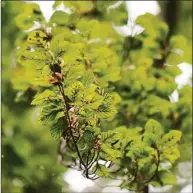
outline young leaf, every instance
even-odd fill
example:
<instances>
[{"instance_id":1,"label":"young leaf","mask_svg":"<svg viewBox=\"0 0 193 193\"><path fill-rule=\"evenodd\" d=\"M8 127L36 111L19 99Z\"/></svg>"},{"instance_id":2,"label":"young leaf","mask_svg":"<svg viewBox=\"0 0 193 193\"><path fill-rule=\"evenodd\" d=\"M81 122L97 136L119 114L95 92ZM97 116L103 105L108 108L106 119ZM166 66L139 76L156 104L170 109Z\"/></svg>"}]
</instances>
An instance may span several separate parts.
<instances>
[{"instance_id":1,"label":"young leaf","mask_svg":"<svg viewBox=\"0 0 193 193\"><path fill-rule=\"evenodd\" d=\"M51 136L55 139L57 140L61 139L59 138L62 137L62 132L64 131L67 124L65 126L64 122L65 123L63 118L59 118L54 124L53 123L50 129Z\"/></svg>"},{"instance_id":2,"label":"young leaf","mask_svg":"<svg viewBox=\"0 0 193 193\"><path fill-rule=\"evenodd\" d=\"M171 130L170 132L165 135L164 134L163 140L163 144L166 145L170 145L170 146L174 145L181 139L182 133L180 131L176 130Z\"/></svg>"},{"instance_id":3,"label":"young leaf","mask_svg":"<svg viewBox=\"0 0 193 193\"><path fill-rule=\"evenodd\" d=\"M149 119L145 126L145 132L146 132L158 135L162 135L163 134L163 130L159 122L155 121L157 120L150 119L150 121Z\"/></svg>"},{"instance_id":4,"label":"young leaf","mask_svg":"<svg viewBox=\"0 0 193 193\"><path fill-rule=\"evenodd\" d=\"M47 100L52 99L56 99L57 96L56 95L53 91L46 89L45 91L41 93L37 93L34 98L34 99L31 103L31 105L40 105L44 103L46 99Z\"/></svg>"},{"instance_id":5,"label":"young leaf","mask_svg":"<svg viewBox=\"0 0 193 193\"><path fill-rule=\"evenodd\" d=\"M109 177L110 176L109 169L103 165L97 163L97 165L93 167L93 169L91 170L95 171L96 170L96 174L101 177ZM95 169L97 168L97 170Z\"/></svg>"},{"instance_id":6,"label":"young leaf","mask_svg":"<svg viewBox=\"0 0 193 193\"><path fill-rule=\"evenodd\" d=\"M177 182L175 175L171 172L165 171L161 171L157 173L159 174L158 175L160 179L164 186L165 185L175 185Z\"/></svg>"}]
</instances>

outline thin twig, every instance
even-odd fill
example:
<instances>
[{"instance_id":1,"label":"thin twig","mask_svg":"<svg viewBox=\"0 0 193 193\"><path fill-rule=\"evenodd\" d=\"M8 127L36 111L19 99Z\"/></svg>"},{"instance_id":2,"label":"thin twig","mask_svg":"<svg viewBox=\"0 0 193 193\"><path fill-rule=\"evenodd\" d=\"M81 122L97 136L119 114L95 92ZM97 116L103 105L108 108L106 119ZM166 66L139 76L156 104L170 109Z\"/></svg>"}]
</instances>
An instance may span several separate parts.
<instances>
[{"instance_id":1,"label":"thin twig","mask_svg":"<svg viewBox=\"0 0 193 193\"><path fill-rule=\"evenodd\" d=\"M82 164L85 168L85 169L87 168L85 164L82 159L80 152L75 139L72 132L71 123L70 117L68 111L69 113L69 106L67 101L67 97L65 95L64 90L61 84L58 85L58 86L61 94L63 98L65 104L64 107L65 108L64 112L66 115L69 127L70 128L69 131L71 137L75 146L76 151L80 160L80 164Z\"/></svg>"}]
</instances>

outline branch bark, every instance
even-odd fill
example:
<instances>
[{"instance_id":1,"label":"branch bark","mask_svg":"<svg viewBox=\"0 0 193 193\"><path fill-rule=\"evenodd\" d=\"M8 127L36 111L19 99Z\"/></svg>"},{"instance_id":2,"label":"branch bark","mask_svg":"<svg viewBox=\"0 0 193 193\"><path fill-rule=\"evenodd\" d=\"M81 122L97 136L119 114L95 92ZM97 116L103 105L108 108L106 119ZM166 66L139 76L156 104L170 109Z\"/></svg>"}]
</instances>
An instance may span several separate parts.
<instances>
[{"instance_id":1,"label":"branch bark","mask_svg":"<svg viewBox=\"0 0 193 193\"><path fill-rule=\"evenodd\" d=\"M169 28L170 32L169 30L168 38L168 40L170 36L174 34L177 24L178 18L178 13L180 4L179 4L180 2L179 1L171 0L169 1L167 1L165 8L165 19L168 24Z\"/></svg>"},{"instance_id":2,"label":"branch bark","mask_svg":"<svg viewBox=\"0 0 193 193\"><path fill-rule=\"evenodd\" d=\"M147 186L145 186L143 190L143 193L149 193L149 187Z\"/></svg>"},{"instance_id":3,"label":"branch bark","mask_svg":"<svg viewBox=\"0 0 193 193\"><path fill-rule=\"evenodd\" d=\"M80 164L82 164L85 168L85 169L87 168L85 164L82 159L82 157L80 153L79 149L77 145L77 143L73 135L72 129L73 129L71 126L71 122L70 117L68 111L69 113L69 106L67 101L67 97L65 95L64 90L61 84L58 85L60 93L62 96L65 104L64 105L64 112L66 115L68 123L69 132L75 146L76 151L80 160ZM64 135L63 137L65 137Z\"/></svg>"}]
</instances>

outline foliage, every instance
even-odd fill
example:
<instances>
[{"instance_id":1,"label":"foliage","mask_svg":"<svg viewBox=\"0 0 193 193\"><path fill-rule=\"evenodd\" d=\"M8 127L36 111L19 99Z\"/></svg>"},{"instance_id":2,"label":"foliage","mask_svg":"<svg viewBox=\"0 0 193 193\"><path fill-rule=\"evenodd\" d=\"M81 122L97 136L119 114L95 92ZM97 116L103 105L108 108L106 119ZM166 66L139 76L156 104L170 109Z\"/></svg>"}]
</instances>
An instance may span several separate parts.
<instances>
[{"instance_id":1,"label":"foliage","mask_svg":"<svg viewBox=\"0 0 193 193\"><path fill-rule=\"evenodd\" d=\"M119 112L121 113L117 117L119 124L127 124L130 128L136 125L143 126L149 118L153 118L164 124L164 129L166 132L172 129L175 129L183 131L184 140L181 141L182 146L190 147L187 151L191 151L191 133L192 123L191 121L192 113L191 109L192 103L191 99L189 98L192 94L191 85L178 91L180 92L179 101L175 103L170 102L170 96L174 90L178 90L177 85L175 82L175 77L180 74L180 68L176 65L185 60L182 53L185 52L186 40L183 36L179 35L172 36L169 41L167 38L168 29L166 24L149 14L146 14L138 17L137 22L143 26L148 24L148 30L145 29L142 33L132 38L132 43L129 54L123 66L121 74L123 78L116 84L117 90L121 96L122 100ZM182 150L182 160L186 161L190 159L190 153L184 153ZM163 33L155 33L154 21L157 27ZM188 106L183 103L185 95L186 99ZM190 138L190 140L185 140L187 134ZM186 115L182 112L186 109ZM148 23L144 23L147 19ZM187 124L184 128L183 124ZM186 128L186 132L183 130ZM137 47L136 45L141 45Z\"/></svg>"},{"instance_id":2,"label":"foliage","mask_svg":"<svg viewBox=\"0 0 193 193\"><path fill-rule=\"evenodd\" d=\"M180 72L177 65L186 59L183 54L186 47L186 39L180 35L176 35L168 39L168 25L149 13L138 17L136 23L141 25L145 29L142 33L133 37L124 37L118 34L112 26L119 26L125 24L128 19L124 1L117 8L113 8L114 1L103 2L99 1L56 1L52 7L56 8L62 3L69 8L69 13L62 11L55 10L50 20L46 22L38 6L33 3L21 5L24 10L16 18L16 24L19 29L28 29L25 34L17 38L16 44L17 48L16 55L17 68L12 71L11 83L16 91L24 93L19 98L25 98L26 92L31 89L36 93L32 100L26 99L31 105L40 107L38 121L50 129L51 136L59 143L58 156L61 164L81 170L83 175L87 178L93 180L100 178L119 179L123 181L120 187L136 191L142 191L146 185L161 186L172 184L176 184L176 177L174 171L174 167L178 159L187 160L189 156L180 157L183 147L191 143L191 136L190 131L192 110L190 106L191 101L187 94L191 92L190 86L184 87L180 92L180 100L176 103L171 103L169 97L176 88L175 78ZM35 20L42 26L30 30ZM163 167L163 163L169 163L171 167L167 168ZM50 155L53 153L53 148L49 148ZM48 165L54 163L47 159ZM43 136L39 131L38 136ZM103 165L100 160L105 161Z\"/></svg>"},{"instance_id":3,"label":"foliage","mask_svg":"<svg viewBox=\"0 0 193 193\"><path fill-rule=\"evenodd\" d=\"M0 4L2 4L2 71L2 85L1 89L2 93L1 97L2 101L2 115L1 119L2 123L1 132L1 138L2 142L1 151L2 177L2 192L13 192L28 193L32 192L41 193L43 192L52 193L53 191L60 192L64 186L67 191L67 185L63 182L62 177L63 173L67 170L62 166L56 164L56 158L57 154L55 150L57 147L57 142L51 139L50 135L47 131L47 127L44 127L33 120L36 119L38 109L31 108L30 103L36 91L33 87L26 90L17 92L11 83L12 71L13 66L15 66L15 47L14 43L16 38L23 37L23 33L15 24L15 18L22 10L24 3L22 2L5 2L5 1ZM17 76L16 82L19 86L19 80L25 78L21 73L21 77Z\"/></svg>"}]
</instances>

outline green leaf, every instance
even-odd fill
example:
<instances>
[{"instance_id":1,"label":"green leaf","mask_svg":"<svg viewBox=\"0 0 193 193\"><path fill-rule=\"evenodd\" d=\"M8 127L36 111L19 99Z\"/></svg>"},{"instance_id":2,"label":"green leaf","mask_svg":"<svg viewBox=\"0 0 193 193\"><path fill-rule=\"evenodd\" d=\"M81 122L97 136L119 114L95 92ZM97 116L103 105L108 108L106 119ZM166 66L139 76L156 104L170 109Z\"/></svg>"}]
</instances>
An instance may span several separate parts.
<instances>
[{"instance_id":1,"label":"green leaf","mask_svg":"<svg viewBox=\"0 0 193 193\"><path fill-rule=\"evenodd\" d=\"M161 159L163 161L171 161L169 162L173 163L180 157L180 153L178 149L174 146L175 147L166 147L162 150Z\"/></svg>"},{"instance_id":2,"label":"green leaf","mask_svg":"<svg viewBox=\"0 0 193 193\"><path fill-rule=\"evenodd\" d=\"M104 46L99 48L97 47L91 47L90 49L90 53L88 56L88 60L91 61L92 67L93 72L96 73L98 80L102 88L108 86L108 82L115 82L121 78L120 75L120 67L118 64L118 57L115 52L107 47Z\"/></svg>"},{"instance_id":3,"label":"green leaf","mask_svg":"<svg viewBox=\"0 0 193 193\"><path fill-rule=\"evenodd\" d=\"M50 23L56 23L57 25L66 26L69 24L69 14L68 14L63 11L55 11L50 19Z\"/></svg>"},{"instance_id":4,"label":"green leaf","mask_svg":"<svg viewBox=\"0 0 193 193\"><path fill-rule=\"evenodd\" d=\"M89 143L93 141L95 137L93 132L89 130L85 130L84 134L83 135L85 143Z\"/></svg>"},{"instance_id":5,"label":"green leaf","mask_svg":"<svg viewBox=\"0 0 193 193\"><path fill-rule=\"evenodd\" d=\"M23 12L24 13L19 14L16 18L16 25L20 28L24 30L26 30L30 28L34 25L34 21L40 22L44 22L44 18L42 14L41 10L38 4L32 3L27 3L24 5Z\"/></svg>"},{"instance_id":6,"label":"green leaf","mask_svg":"<svg viewBox=\"0 0 193 193\"><path fill-rule=\"evenodd\" d=\"M101 85L101 87L105 87L108 86L108 82L115 82L121 79L120 72L120 67L118 66L108 66L102 73L103 75L99 78L99 82Z\"/></svg>"},{"instance_id":7,"label":"green leaf","mask_svg":"<svg viewBox=\"0 0 193 193\"><path fill-rule=\"evenodd\" d=\"M34 98L34 99L31 103L31 105L40 105L44 103L46 99L47 100L52 99L56 99L57 96L56 95L53 91L47 89L41 93L37 93Z\"/></svg>"},{"instance_id":8,"label":"green leaf","mask_svg":"<svg viewBox=\"0 0 193 193\"><path fill-rule=\"evenodd\" d=\"M53 62L51 54L46 50L42 48L39 48L33 51L29 51L27 50L22 52L22 53L19 58L19 62L23 63L21 64L27 67L28 68L32 67L36 69L37 70L41 70L43 69L45 65L49 65Z\"/></svg>"},{"instance_id":9,"label":"green leaf","mask_svg":"<svg viewBox=\"0 0 193 193\"><path fill-rule=\"evenodd\" d=\"M137 18L136 23L137 24L141 25L144 29L145 28L144 32L141 34L145 34L144 38L149 41L152 40L152 43L155 43L156 46L156 41L155 37L157 37L158 40L165 40L166 37L168 33L169 29L167 25L152 14L151 13L147 13L143 15L141 15ZM143 36L139 35L143 38ZM149 46L148 44L147 46ZM146 37L147 36L149 37Z\"/></svg>"},{"instance_id":10,"label":"green leaf","mask_svg":"<svg viewBox=\"0 0 193 193\"><path fill-rule=\"evenodd\" d=\"M65 117L65 115L63 111L62 111L58 112L58 113L55 118L55 120L57 120L61 118Z\"/></svg>"},{"instance_id":11,"label":"green leaf","mask_svg":"<svg viewBox=\"0 0 193 193\"><path fill-rule=\"evenodd\" d=\"M184 60L185 53L184 53L186 50L187 45L187 41L185 37L181 35L175 35L177 36L172 36L169 43L169 47L171 50L171 52L167 58L167 64L174 65L176 65L182 63Z\"/></svg>"},{"instance_id":12,"label":"green leaf","mask_svg":"<svg viewBox=\"0 0 193 193\"><path fill-rule=\"evenodd\" d=\"M172 65L177 65L183 62L184 61L183 56L183 52L180 51L178 55L178 52L174 53L170 53L167 58L166 61L167 64Z\"/></svg>"},{"instance_id":13,"label":"green leaf","mask_svg":"<svg viewBox=\"0 0 193 193\"><path fill-rule=\"evenodd\" d=\"M116 141L120 139L120 135L117 133L113 131L109 130L110 131L102 132L101 133L101 141L104 143L110 143L110 144L115 142Z\"/></svg>"},{"instance_id":14,"label":"green leaf","mask_svg":"<svg viewBox=\"0 0 193 193\"><path fill-rule=\"evenodd\" d=\"M161 171L159 172L158 173L159 177L161 181L163 184L164 185L173 185L177 184L176 176L171 172L167 171Z\"/></svg>"},{"instance_id":15,"label":"green leaf","mask_svg":"<svg viewBox=\"0 0 193 193\"><path fill-rule=\"evenodd\" d=\"M88 126L84 129L87 130L88 130L92 132L92 134L93 132L95 136L96 135L100 134L101 130L99 127L89 126Z\"/></svg>"},{"instance_id":16,"label":"green leaf","mask_svg":"<svg viewBox=\"0 0 193 193\"><path fill-rule=\"evenodd\" d=\"M160 136L156 134L146 133L142 136L144 136L143 141L145 143L154 148L158 148L161 143L161 141Z\"/></svg>"},{"instance_id":17,"label":"green leaf","mask_svg":"<svg viewBox=\"0 0 193 193\"><path fill-rule=\"evenodd\" d=\"M117 111L114 105L113 104L112 99L112 95L110 94L106 94L104 97L103 103L99 106L97 110L97 114L99 118L104 119L112 118L116 115Z\"/></svg>"},{"instance_id":18,"label":"green leaf","mask_svg":"<svg viewBox=\"0 0 193 193\"><path fill-rule=\"evenodd\" d=\"M170 146L174 145L179 141L180 141L182 134L180 131L176 130L171 130L168 134L164 135L163 140L163 144L166 145L172 145Z\"/></svg>"},{"instance_id":19,"label":"green leaf","mask_svg":"<svg viewBox=\"0 0 193 193\"><path fill-rule=\"evenodd\" d=\"M109 130L110 131L102 132L101 134L101 138L103 141L109 138L113 138L111 137L115 135L115 133L113 131Z\"/></svg>"},{"instance_id":20,"label":"green leaf","mask_svg":"<svg viewBox=\"0 0 193 193\"><path fill-rule=\"evenodd\" d=\"M105 153L107 154L108 160L110 160L114 162L117 158L121 158L122 155L120 151L115 149L112 149L112 147L104 143L103 143L101 147L101 150Z\"/></svg>"},{"instance_id":21,"label":"green leaf","mask_svg":"<svg viewBox=\"0 0 193 193\"><path fill-rule=\"evenodd\" d=\"M65 123L63 119L64 118L60 118L51 126L50 131L51 135L54 139L59 140L60 138L61 136L62 138L62 133L64 130L66 126L64 123Z\"/></svg>"},{"instance_id":22,"label":"green leaf","mask_svg":"<svg viewBox=\"0 0 193 193\"><path fill-rule=\"evenodd\" d=\"M97 93L93 93L95 94L89 97L91 99L86 102L87 103L89 104L85 104L85 108L91 109L95 110L96 109L101 105L103 101L103 97L99 95ZM86 98L88 99L88 95Z\"/></svg>"},{"instance_id":23,"label":"green leaf","mask_svg":"<svg viewBox=\"0 0 193 193\"><path fill-rule=\"evenodd\" d=\"M157 187L162 187L162 182L160 183L159 181L153 180L152 179L151 184L152 186Z\"/></svg>"},{"instance_id":24,"label":"green leaf","mask_svg":"<svg viewBox=\"0 0 193 193\"><path fill-rule=\"evenodd\" d=\"M51 46L51 51L56 55L54 56L58 56L58 57L63 55L69 48L70 46L70 42L66 41L61 41L60 37L56 36L55 36L51 42L50 48Z\"/></svg>"},{"instance_id":25,"label":"green leaf","mask_svg":"<svg viewBox=\"0 0 193 193\"><path fill-rule=\"evenodd\" d=\"M162 135L163 134L163 130L160 124L160 123L155 120L151 119L149 119L145 126L145 132L146 132L158 135Z\"/></svg>"},{"instance_id":26,"label":"green leaf","mask_svg":"<svg viewBox=\"0 0 193 193\"><path fill-rule=\"evenodd\" d=\"M128 14L126 6L126 2L122 2L119 6L115 8L109 9L109 17L112 18L112 19L116 26L117 25L119 26L126 25L128 21ZM115 16L116 14L116 18Z\"/></svg>"},{"instance_id":27,"label":"green leaf","mask_svg":"<svg viewBox=\"0 0 193 193\"><path fill-rule=\"evenodd\" d=\"M29 44L33 44L37 45L41 47L42 46L44 47L46 43L46 41L47 35L43 32L39 30L35 30L31 32L30 32L28 36L28 39L27 40ZM42 49L41 51L43 51Z\"/></svg>"},{"instance_id":28,"label":"green leaf","mask_svg":"<svg viewBox=\"0 0 193 193\"><path fill-rule=\"evenodd\" d=\"M178 49L182 49L183 50L186 46L187 41L185 37L181 35L174 35L176 36L172 36L170 39L169 45L171 49L175 49L173 48Z\"/></svg>"},{"instance_id":29,"label":"green leaf","mask_svg":"<svg viewBox=\"0 0 193 193\"><path fill-rule=\"evenodd\" d=\"M24 30L26 30L30 28L34 25L33 20L34 19L29 18L31 19L29 19L27 14L25 13L21 14L16 17L16 25L20 28Z\"/></svg>"},{"instance_id":30,"label":"green leaf","mask_svg":"<svg viewBox=\"0 0 193 193\"><path fill-rule=\"evenodd\" d=\"M84 74L85 70L85 68L83 64L75 64L71 65L65 66L65 73L66 71L65 75L64 84L69 85L74 81L81 78Z\"/></svg>"},{"instance_id":31,"label":"green leaf","mask_svg":"<svg viewBox=\"0 0 193 193\"><path fill-rule=\"evenodd\" d=\"M109 177L110 176L109 169L103 165L99 164L98 164L92 168L92 171L95 171L96 169L96 174L101 177Z\"/></svg>"},{"instance_id":32,"label":"green leaf","mask_svg":"<svg viewBox=\"0 0 193 193\"><path fill-rule=\"evenodd\" d=\"M78 81L74 83L70 86L65 89L65 93L68 98L72 101L81 100L79 99L83 96L83 92L84 86L81 82Z\"/></svg>"},{"instance_id":33,"label":"green leaf","mask_svg":"<svg viewBox=\"0 0 193 193\"><path fill-rule=\"evenodd\" d=\"M94 74L91 69L87 69L89 70L86 70L84 76L82 78L81 82L86 85L92 84L94 79Z\"/></svg>"},{"instance_id":34,"label":"green leaf","mask_svg":"<svg viewBox=\"0 0 193 193\"><path fill-rule=\"evenodd\" d=\"M112 118L116 115L117 111L115 107L113 106L106 106L103 105L99 106L99 107L97 111L97 114L99 118L103 119L107 119Z\"/></svg>"},{"instance_id":35,"label":"green leaf","mask_svg":"<svg viewBox=\"0 0 193 193\"><path fill-rule=\"evenodd\" d=\"M88 11L92 10L93 6L94 6L93 2L89 1L64 1L64 4L65 6L70 8L71 9L73 10L71 11L76 11L81 14L85 13L86 12L90 12Z\"/></svg>"},{"instance_id":36,"label":"green leaf","mask_svg":"<svg viewBox=\"0 0 193 193\"><path fill-rule=\"evenodd\" d=\"M55 119L55 118L59 112L63 110L62 106L61 108L59 104L58 106L57 103L53 102L51 103L50 103L47 105L43 107L42 108L40 115L40 120L43 124L47 124L54 121Z\"/></svg>"}]
</instances>

